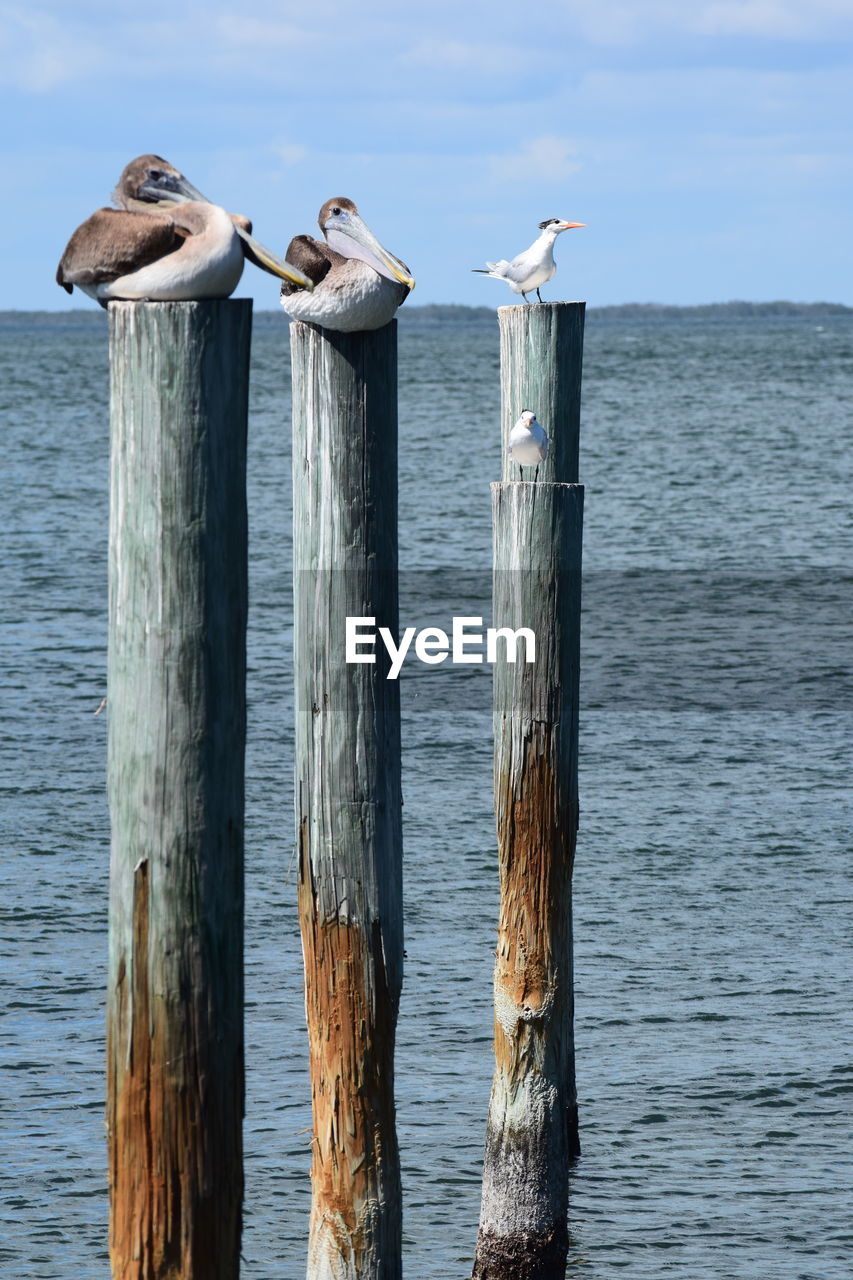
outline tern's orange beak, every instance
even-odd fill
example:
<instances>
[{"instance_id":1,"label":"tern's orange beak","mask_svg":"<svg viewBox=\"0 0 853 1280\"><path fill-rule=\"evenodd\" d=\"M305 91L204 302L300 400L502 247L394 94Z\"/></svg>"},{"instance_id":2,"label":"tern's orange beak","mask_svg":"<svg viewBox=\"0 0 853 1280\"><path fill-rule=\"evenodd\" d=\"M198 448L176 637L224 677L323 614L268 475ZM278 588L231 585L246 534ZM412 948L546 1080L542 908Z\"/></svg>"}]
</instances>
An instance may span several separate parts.
<instances>
[{"instance_id":1,"label":"tern's orange beak","mask_svg":"<svg viewBox=\"0 0 853 1280\"><path fill-rule=\"evenodd\" d=\"M561 229L572 229L585 227L587 224L576 222L563 222Z\"/></svg>"}]
</instances>

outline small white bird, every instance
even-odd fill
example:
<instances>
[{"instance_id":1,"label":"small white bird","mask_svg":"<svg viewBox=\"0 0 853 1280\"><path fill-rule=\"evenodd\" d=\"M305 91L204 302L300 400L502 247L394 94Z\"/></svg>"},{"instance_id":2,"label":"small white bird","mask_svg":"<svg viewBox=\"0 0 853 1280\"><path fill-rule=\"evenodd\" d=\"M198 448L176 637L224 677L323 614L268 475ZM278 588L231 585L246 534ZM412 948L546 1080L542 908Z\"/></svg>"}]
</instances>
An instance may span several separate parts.
<instances>
[{"instance_id":1,"label":"small white bird","mask_svg":"<svg viewBox=\"0 0 853 1280\"><path fill-rule=\"evenodd\" d=\"M537 467L547 456L549 445L549 438L532 411L524 410L510 432L508 449L507 451L512 460L520 466L530 466Z\"/></svg>"},{"instance_id":2,"label":"small white bird","mask_svg":"<svg viewBox=\"0 0 853 1280\"><path fill-rule=\"evenodd\" d=\"M587 224L552 218L539 223L541 234L532 245L511 261L486 262L488 270L472 269L476 273L485 274L492 278L505 280L515 294L520 294L527 301L526 294L535 288L538 300L542 301L538 288L553 278L556 268L553 251L557 235L568 229L583 227Z\"/></svg>"}]
</instances>

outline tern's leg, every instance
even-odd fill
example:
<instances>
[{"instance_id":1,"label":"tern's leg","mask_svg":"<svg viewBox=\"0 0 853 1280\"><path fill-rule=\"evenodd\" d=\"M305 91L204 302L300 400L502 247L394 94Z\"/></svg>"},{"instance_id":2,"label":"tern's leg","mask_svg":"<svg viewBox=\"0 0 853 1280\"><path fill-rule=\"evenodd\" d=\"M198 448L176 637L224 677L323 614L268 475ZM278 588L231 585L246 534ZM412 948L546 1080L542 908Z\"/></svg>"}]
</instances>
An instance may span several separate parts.
<instances>
[{"instance_id":1,"label":"tern's leg","mask_svg":"<svg viewBox=\"0 0 853 1280\"><path fill-rule=\"evenodd\" d=\"M539 290L538 286L536 290L537 296L537 297L540 303L542 302L541 296Z\"/></svg>"},{"instance_id":2,"label":"tern's leg","mask_svg":"<svg viewBox=\"0 0 853 1280\"><path fill-rule=\"evenodd\" d=\"M522 296L524 300L525 303L527 303L527 297L526 293L522 291Z\"/></svg>"}]
</instances>

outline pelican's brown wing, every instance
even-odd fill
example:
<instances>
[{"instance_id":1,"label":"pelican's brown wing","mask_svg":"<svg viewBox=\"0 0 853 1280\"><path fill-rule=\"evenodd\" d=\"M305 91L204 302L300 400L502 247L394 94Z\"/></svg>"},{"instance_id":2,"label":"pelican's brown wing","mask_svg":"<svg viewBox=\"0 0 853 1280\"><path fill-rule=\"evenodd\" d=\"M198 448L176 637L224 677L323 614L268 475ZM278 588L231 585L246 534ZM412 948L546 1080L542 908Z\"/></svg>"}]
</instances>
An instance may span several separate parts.
<instances>
[{"instance_id":1,"label":"pelican's brown wing","mask_svg":"<svg viewBox=\"0 0 853 1280\"><path fill-rule=\"evenodd\" d=\"M179 248L186 238L186 233L178 229L167 213L149 214L103 208L95 213L75 230L64 252L56 273L56 281L71 294L74 284L94 286L111 281L156 261Z\"/></svg>"},{"instance_id":2,"label":"pelican's brown wing","mask_svg":"<svg viewBox=\"0 0 853 1280\"><path fill-rule=\"evenodd\" d=\"M317 286L326 276L332 267L344 263L346 259L328 246L325 242L317 240L309 235L300 235L292 238L285 255L287 262L301 271ZM281 287L281 296L289 296L294 293L303 291L300 287L285 281Z\"/></svg>"}]
</instances>

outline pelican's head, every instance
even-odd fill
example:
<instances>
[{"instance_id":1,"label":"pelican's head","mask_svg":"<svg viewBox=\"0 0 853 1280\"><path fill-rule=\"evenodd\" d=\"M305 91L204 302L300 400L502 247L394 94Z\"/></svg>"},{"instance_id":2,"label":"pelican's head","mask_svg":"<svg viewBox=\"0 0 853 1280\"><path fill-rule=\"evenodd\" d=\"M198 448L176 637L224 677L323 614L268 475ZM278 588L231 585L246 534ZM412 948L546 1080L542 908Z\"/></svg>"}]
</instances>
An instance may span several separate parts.
<instances>
[{"instance_id":1,"label":"pelican's head","mask_svg":"<svg viewBox=\"0 0 853 1280\"><path fill-rule=\"evenodd\" d=\"M405 264L385 249L363 221L354 202L342 196L327 201L321 209L318 220L321 229L329 246L344 257L360 259L384 277L400 283L411 291L416 285Z\"/></svg>"},{"instance_id":2,"label":"pelican's head","mask_svg":"<svg viewBox=\"0 0 853 1280\"><path fill-rule=\"evenodd\" d=\"M163 158L153 154L147 154L136 158L126 166L113 193L113 201L122 208L134 212L150 212L153 208L168 209L170 205L194 202L212 204L183 174ZM268 249L252 236L252 222L243 215L231 214L236 232L241 239L244 256L265 271L311 292L314 287L313 282L300 271Z\"/></svg>"},{"instance_id":3,"label":"pelican's head","mask_svg":"<svg viewBox=\"0 0 853 1280\"><path fill-rule=\"evenodd\" d=\"M551 231L555 233L559 233L569 229L581 228L587 225L556 218L551 218L539 223L539 229L543 231Z\"/></svg>"},{"instance_id":4,"label":"pelican's head","mask_svg":"<svg viewBox=\"0 0 853 1280\"><path fill-rule=\"evenodd\" d=\"M141 212L149 211L151 205L178 203L189 201L210 203L188 180L185 176L167 161L153 154L148 154L136 158L126 166L113 193L113 200L120 207L130 211Z\"/></svg>"}]
</instances>

